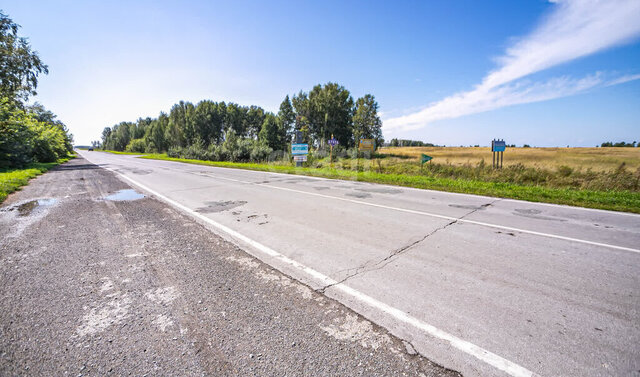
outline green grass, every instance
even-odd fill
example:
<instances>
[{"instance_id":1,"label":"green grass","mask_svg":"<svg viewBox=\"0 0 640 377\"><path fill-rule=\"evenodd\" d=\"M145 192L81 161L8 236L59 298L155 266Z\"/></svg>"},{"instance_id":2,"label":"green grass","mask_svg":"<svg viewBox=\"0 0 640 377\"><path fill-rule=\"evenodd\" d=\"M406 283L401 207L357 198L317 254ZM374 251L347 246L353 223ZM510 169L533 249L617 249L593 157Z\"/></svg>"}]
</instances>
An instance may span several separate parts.
<instances>
[{"instance_id":1,"label":"green grass","mask_svg":"<svg viewBox=\"0 0 640 377\"><path fill-rule=\"evenodd\" d=\"M440 178L421 175L382 173L371 171L356 171L329 167L313 168L297 168L287 164L247 163L224 162L193 160L169 157L164 154L148 154L139 158L172 161L211 166L313 176L336 179L361 181L417 188L516 199L537 202L542 202L611 210L640 213L640 192L617 190L602 191L566 188L555 188L532 185L523 185L501 182L491 182L469 179Z\"/></svg>"},{"instance_id":2,"label":"green grass","mask_svg":"<svg viewBox=\"0 0 640 377\"><path fill-rule=\"evenodd\" d=\"M23 186L27 184L29 180L68 160L73 157L59 159L55 162L45 163L32 163L21 169L0 169L0 204L4 201L9 194L19 189Z\"/></svg>"}]
</instances>

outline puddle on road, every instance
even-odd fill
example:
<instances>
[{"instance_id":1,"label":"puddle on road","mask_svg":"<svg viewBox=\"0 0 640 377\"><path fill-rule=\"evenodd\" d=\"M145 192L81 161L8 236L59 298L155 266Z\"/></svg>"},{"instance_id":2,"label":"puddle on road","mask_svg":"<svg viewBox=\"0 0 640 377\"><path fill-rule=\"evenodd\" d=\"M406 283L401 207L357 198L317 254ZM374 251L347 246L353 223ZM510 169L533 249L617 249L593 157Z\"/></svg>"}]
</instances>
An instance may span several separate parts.
<instances>
[{"instance_id":1,"label":"puddle on road","mask_svg":"<svg viewBox=\"0 0 640 377\"><path fill-rule=\"evenodd\" d=\"M145 195L139 193L132 189L125 189L117 191L116 193L107 196L102 199L113 201L131 201L141 199L145 197Z\"/></svg>"},{"instance_id":2,"label":"puddle on road","mask_svg":"<svg viewBox=\"0 0 640 377\"><path fill-rule=\"evenodd\" d=\"M11 211L16 210L18 211L18 216L22 217L29 216L32 212L38 208L51 206L57 203L59 201L56 199L38 199L36 200L32 200L16 206L12 207L7 210Z\"/></svg>"},{"instance_id":3,"label":"puddle on road","mask_svg":"<svg viewBox=\"0 0 640 377\"><path fill-rule=\"evenodd\" d=\"M206 206L196 209L196 212L205 213L213 213L220 212L235 208L243 205L247 203L246 201L213 201L209 202L205 202Z\"/></svg>"}]
</instances>

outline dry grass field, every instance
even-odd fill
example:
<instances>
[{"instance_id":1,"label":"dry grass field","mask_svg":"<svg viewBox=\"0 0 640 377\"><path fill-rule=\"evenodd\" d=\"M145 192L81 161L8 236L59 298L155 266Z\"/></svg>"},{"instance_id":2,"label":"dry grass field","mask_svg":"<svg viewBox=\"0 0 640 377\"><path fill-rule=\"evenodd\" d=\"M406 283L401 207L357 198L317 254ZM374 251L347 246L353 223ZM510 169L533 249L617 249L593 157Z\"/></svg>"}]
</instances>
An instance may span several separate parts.
<instances>
[{"instance_id":1,"label":"dry grass field","mask_svg":"<svg viewBox=\"0 0 640 377\"><path fill-rule=\"evenodd\" d=\"M504 167L520 163L528 167L556 170L559 166L568 166L577 170L586 170L590 168L595 171L608 171L615 170L624 162L627 169L634 171L640 167L640 148L620 148L613 147L609 148L508 148L504 153ZM434 157L433 163L457 165L477 165L482 159L486 164L491 165L492 155L490 148L486 147L388 147L380 149L378 153L401 156L410 156L417 161L422 153Z\"/></svg>"}]
</instances>

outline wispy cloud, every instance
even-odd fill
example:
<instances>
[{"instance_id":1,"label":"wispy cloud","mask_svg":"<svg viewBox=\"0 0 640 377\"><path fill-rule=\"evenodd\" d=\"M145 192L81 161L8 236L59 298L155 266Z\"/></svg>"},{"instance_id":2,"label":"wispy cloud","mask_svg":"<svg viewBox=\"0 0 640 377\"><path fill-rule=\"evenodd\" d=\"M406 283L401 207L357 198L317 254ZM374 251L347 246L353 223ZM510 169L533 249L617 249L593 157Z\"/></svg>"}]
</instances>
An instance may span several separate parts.
<instances>
[{"instance_id":1,"label":"wispy cloud","mask_svg":"<svg viewBox=\"0 0 640 377\"><path fill-rule=\"evenodd\" d=\"M640 0L557 0L552 13L545 18L533 32L514 43L498 60L500 65L498 69L488 73L474 89L447 97L420 110L401 117L385 119L383 127L387 130L407 130L421 128L434 121L453 118L513 105L548 100L577 94L596 87L614 85L634 80L640 79L640 74L612 78L599 72L579 79L568 77L555 78L542 82L533 82L524 78L532 74L569 61L629 42L640 34Z\"/></svg>"}]
</instances>

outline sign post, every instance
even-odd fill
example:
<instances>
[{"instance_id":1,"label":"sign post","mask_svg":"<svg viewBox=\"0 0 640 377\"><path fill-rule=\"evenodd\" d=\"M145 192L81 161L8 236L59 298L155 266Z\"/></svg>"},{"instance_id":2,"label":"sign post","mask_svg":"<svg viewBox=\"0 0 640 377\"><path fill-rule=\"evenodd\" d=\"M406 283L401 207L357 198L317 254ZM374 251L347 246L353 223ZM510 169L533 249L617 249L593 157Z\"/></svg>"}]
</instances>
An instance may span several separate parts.
<instances>
[{"instance_id":1,"label":"sign post","mask_svg":"<svg viewBox=\"0 0 640 377\"><path fill-rule=\"evenodd\" d=\"M503 154L506 148L506 144L504 140L500 139L493 139L492 142L492 168L502 168L503 164Z\"/></svg>"},{"instance_id":2,"label":"sign post","mask_svg":"<svg viewBox=\"0 0 640 377\"><path fill-rule=\"evenodd\" d=\"M338 140L334 138L333 133L331 136L331 139L328 140L328 144L330 145L330 160L331 166L333 166L332 163L333 163L332 154L333 148L334 146L339 144Z\"/></svg>"},{"instance_id":3,"label":"sign post","mask_svg":"<svg viewBox=\"0 0 640 377\"><path fill-rule=\"evenodd\" d=\"M421 170L424 165L425 162L429 162L434 158L425 154L421 154Z\"/></svg>"}]
</instances>

